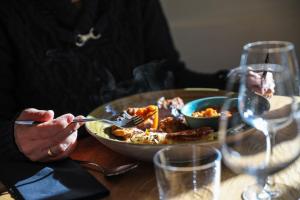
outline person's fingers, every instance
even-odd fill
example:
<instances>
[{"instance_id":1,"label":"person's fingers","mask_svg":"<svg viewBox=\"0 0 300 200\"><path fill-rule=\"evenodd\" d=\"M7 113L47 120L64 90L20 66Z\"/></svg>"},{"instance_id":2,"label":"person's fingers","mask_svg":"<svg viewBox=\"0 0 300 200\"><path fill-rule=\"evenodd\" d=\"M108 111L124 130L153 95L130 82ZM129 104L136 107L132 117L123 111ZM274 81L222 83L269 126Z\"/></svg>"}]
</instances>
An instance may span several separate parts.
<instances>
[{"instance_id":1,"label":"person's fingers","mask_svg":"<svg viewBox=\"0 0 300 200\"><path fill-rule=\"evenodd\" d=\"M77 145L77 144L76 140L75 142L70 144L68 148L67 147L66 151L56 157L55 160L58 160L69 157L69 156L75 149Z\"/></svg>"},{"instance_id":2,"label":"person's fingers","mask_svg":"<svg viewBox=\"0 0 300 200\"><path fill-rule=\"evenodd\" d=\"M257 93L261 94L263 93L262 82L261 76L257 73L251 71L248 73L247 82L247 87L248 87L253 91Z\"/></svg>"},{"instance_id":3,"label":"person's fingers","mask_svg":"<svg viewBox=\"0 0 300 200\"><path fill-rule=\"evenodd\" d=\"M44 162L49 160L53 160L53 158L57 159L62 158L67 155L70 150L68 150L70 147L71 144L72 146L75 142L76 144L77 134L77 130L70 135L69 134L68 138L61 142L61 143L53 145L48 144L44 142L44 144L40 144L39 148L37 148L33 151L32 152L27 154L27 156L30 160L35 161L39 161Z\"/></svg>"},{"instance_id":4,"label":"person's fingers","mask_svg":"<svg viewBox=\"0 0 300 200\"><path fill-rule=\"evenodd\" d=\"M35 121L44 122L51 120L54 118L54 112L51 110L45 111L47 110L38 110L33 108L29 108L25 110L19 115L18 120L31 120Z\"/></svg>"},{"instance_id":5,"label":"person's fingers","mask_svg":"<svg viewBox=\"0 0 300 200\"><path fill-rule=\"evenodd\" d=\"M44 147L52 146L61 142L79 127L78 123L71 124L68 128L68 126L73 119L73 115L68 114L60 117L54 120L54 122L46 122L47 124L51 123L51 125L44 125L45 123L36 126L28 127L21 126L17 126L15 130L15 141L21 152L31 159L35 160L40 158L35 154L39 154L40 149ZM59 138L54 137L59 135ZM23 134L17 134L21 132Z\"/></svg>"},{"instance_id":6,"label":"person's fingers","mask_svg":"<svg viewBox=\"0 0 300 200\"><path fill-rule=\"evenodd\" d=\"M80 124L78 123L72 123L62 131L57 134L53 137L49 143L53 145L55 145L60 143L65 140L71 135L75 132L80 128Z\"/></svg>"},{"instance_id":7,"label":"person's fingers","mask_svg":"<svg viewBox=\"0 0 300 200\"><path fill-rule=\"evenodd\" d=\"M43 123L38 125L28 127L22 126L16 126L15 132L16 136L16 142L21 152L25 154L30 160L35 161L43 161L49 159L48 157L55 157L55 159L66 157L72 148L69 147L76 142L77 136L77 129L84 123L73 123L74 116L71 114L65 114L55 119ZM35 113L35 109L29 111L29 113ZM83 116L78 116L75 118L83 118Z\"/></svg>"},{"instance_id":8,"label":"person's fingers","mask_svg":"<svg viewBox=\"0 0 300 200\"><path fill-rule=\"evenodd\" d=\"M261 79L259 75L255 73L249 73L247 80L248 84L251 85L260 85L261 83Z\"/></svg>"},{"instance_id":9,"label":"person's fingers","mask_svg":"<svg viewBox=\"0 0 300 200\"><path fill-rule=\"evenodd\" d=\"M48 148L49 149L45 149L43 155L45 155L44 157L40 159L41 161L46 162L50 161L59 160L65 158L69 156L71 152L73 152L76 146L77 132L78 131L75 131L62 143L59 144Z\"/></svg>"},{"instance_id":10,"label":"person's fingers","mask_svg":"<svg viewBox=\"0 0 300 200\"><path fill-rule=\"evenodd\" d=\"M78 115L80 116L76 116L75 119L82 119L86 118L82 115ZM80 122L79 124L80 126L84 125L84 122Z\"/></svg>"},{"instance_id":11,"label":"person's fingers","mask_svg":"<svg viewBox=\"0 0 300 200\"><path fill-rule=\"evenodd\" d=\"M65 114L51 121L43 123L33 127L29 127L39 132L39 134L32 134L31 137L33 139L51 139L63 131L70 125L74 118L75 117L71 114ZM76 126L76 123L74 123L75 124ZM70 127L73 127L74 125L73 126Z\"/></svg>"},{"instance_id":12,"label":"person's fingers","mask_svg":"<svg viewBox=\"0 0 300 200\"><path fill-rule=\"evenodd\" d=\"M68 113L69 114L65 114L60 116L56 118L51 121L46 122L38 125L39 128L43 129L43 128L47 129L50 125L52 129L55 128L59 128L57 129L64 128L70 124L73 120L75 118L72 114Z\"/></svg>"},{"instance_id":13,"label":"person's fingers","mask_svg":"<svg viewBox=\"0 0 300 200\"><path fill-rule=\"evenodd\" d=\"M67 157L75 150L77 142L76 143L76 138L75 140L72 140L72 141L65 150L56 156L54 157L56 158L50 158L52 161L53 159L56 160L62 159ZM77 139L77 131L76 133L76 137Z\"/></svg>"},{"instance_id":14,"label":"person's fingers","mask_svg":"<svg viewBox=\"0 0 300 200\"><path fill-rule=\"evenodd\" d=\"M70 135L74 132L78 130L82 124L83 123L69 123L69 125L65 128L62 130L58 132L50 138L47 138L46 141L48 144L53 145L58 144L65 140Z\"/></svg>"},{"instance_id":15,"label":"person's fingers","mask_svg":"<svg viewBox=\"0 0 300 200\"><path fill-rule=\"evenodd\" d=\"M52 137L52 141L47 140L45 145L50 145L50 149L46 149L45 151L47 150L48 155L44 154L46 153L42 154L47 156L43 158L45 159L46 157L46 160L50 153L52 155L49 157L55 157L55 161L57 159L63 158L69 155L69 153L71 150L70 145L74 144L76 142L77 136L77 129L84 123L70 123L68 127L61 132L57 134L53 139ZM77 116L78 119L83 118L83 116Z\"/></svg>"},{"instance_id":16,"label":"person's fingers","mask_svg":"<svg viewBox=\"0 0 300 200\"><path fill-rule=\"evenodd\" d=\"M61 123L61 129L49 139L53 140L52 141L52 143L59 143L67 137L73 132L78 130L84 123L72 123L73 119L79 119L84 117L82 116L77 116L76 118L72 117L65 122L66 123L68 123L69 124L65 127L66 124L62 125ZM48 138L46 135L45 137L48 139ZM54 131L53 129L52 127L52 131Z\"/></svg>"},{"instance_id":17,"label":"person's fingers","mask_svg":"<svg viewBox=\"0 0 300 200\"><path fill-rule=\"evenodd\" d=\"M15 125L14 128L14 133L15 141L20 151L24 153L26 156L26 153L31 153L32 145L31 138L35 138L33 137L39 135L39 133L36 129L36 127L28 127L20 125ZM33 108L29 108L27 109L26 109L19 115L18 120L31 120L38 121L42 122L52 120L54 116L54 112L51 110L47 111L43 110L38 110ZM34 145L33 145L34 148L36 146Z\"/></svg>"},{"instance_id":18,"label":"person's fingers","mask_svg":"<svg viewBox=\"0 0 300 200\"><path fill-rule=\"evenodd\" d=\"M75 149L77 144L76 142L74 143L70 145L69 144L69 148L67 148L65 152L56 156L53 157L49 156L47 158L43 158L45 159L41 161L44 162L50 162L63 159L69 157L69 156Z\"/></svg>"},{"instance_id":19,"label":"person's fingers","mask_svg":"<svg viewBox=\"0 0 300 200\"><path fill-rule=\"evenodd\" d=\"M32 108L31 108L24 110L19 116L17 119L20 120L30 120L42 122L45 122L53 120L54 114L55 113L51 110L46 111L44 110L39 110ZM28 127L20 125L15 125L15 129L14 131L17 144L18 145L22 137L24 140L31 139L35 139L39 134L36 133L42 131L37 130L37 126ZM22 134L25 132L26 132L26 134Z\"/></svg>"},{"instance_id":20,"label":"person's fingers","mask_svg":"<svg viewBox=\"0 0 300 200\"><path fill-rule=\"evenodd\" d=\"M69 145L71 145L66 142L62 142L64 143L57 144L53 146L50 146L47 151L47 155L45 156L50 157L48 156L52 157L56 157L65 152L69 146Z\"/></svg>"}]
</instances>

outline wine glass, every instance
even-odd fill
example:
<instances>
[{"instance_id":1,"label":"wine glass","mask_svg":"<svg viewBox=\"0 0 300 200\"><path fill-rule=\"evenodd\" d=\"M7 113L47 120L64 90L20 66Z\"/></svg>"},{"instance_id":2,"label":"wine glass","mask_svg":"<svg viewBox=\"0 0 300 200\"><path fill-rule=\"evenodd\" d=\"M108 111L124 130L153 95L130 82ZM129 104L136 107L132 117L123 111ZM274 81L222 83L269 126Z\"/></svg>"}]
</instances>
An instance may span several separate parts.
<instances>
[{"instance_id":1,"label":"wine glass","mask_svg":"<svg viewBox=\"0 0 300 200\"><path fill-rule=\"evenodd\" d=\"M297 60L294 46L292 43L284 41L260 41L247 44L243 47L243 52L241 57L241 61L240 65L243 66L254 64L276 64L284 67L284 69L290 71L291 79L295 81L294 91L295 95L299 95L300 90L299 89L299 69ZM267 96L274 91L272 91L272 80L271 73L265 71L261 74L262 80L259 81L259 86L256 90L256 92L258 88L263 95ZM278 196L280 194L279 191L274 188L275 184L272 177L268 177L265 187L265 190L268 190L270 194L274 197ZM281 188L278 184L276 187Z\"/></svg>"},{"instance_id":2,"label":"wine glass","mask_svg":"<svg viewBox=\"0 0 300 200\"><path fill-rule=\"evenodd\" d=\"M272 175L288 166L296 160L300 154L300 134L295 116L297 106L295 98L295 82L289 70L284 66L277 64L262 63L260 64L252 64L241 66L237 73L232 73L227 82L226 93L227 98L222 108L219 130L219 136L222 147L222 151L225 164L234 171L238 173L246 173L256 177L257 181L256 185L249 186L243 193L243 199L251 200L254 199L272 199L275 195L265 185L268 176ZM272 93L268 92L267 99L261 92L265 90L259 90L258 87L264 87L264 75L266 72L272 79L274 87L271 89ZM261 77L261 86L253 84L249 80L253 76ZM237 112L230 115L226 114L232 111L233 103L236 102ZM278 197L278 190L276 194Z\"/></svg>"}]
</instances>

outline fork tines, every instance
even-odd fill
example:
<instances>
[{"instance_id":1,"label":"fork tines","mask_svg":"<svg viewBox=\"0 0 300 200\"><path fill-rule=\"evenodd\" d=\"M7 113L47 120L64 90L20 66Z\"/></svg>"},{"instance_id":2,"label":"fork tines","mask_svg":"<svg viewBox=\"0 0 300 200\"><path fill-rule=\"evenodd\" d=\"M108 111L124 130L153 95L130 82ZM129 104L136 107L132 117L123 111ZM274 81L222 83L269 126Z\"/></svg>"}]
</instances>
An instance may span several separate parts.
<instances>
[{"instance_id":1,"label":"fork tines","mask_svg":"<svg viewBox=\"0 0 300 200\"><path fill-rule=\"evenodd\" d=\"M132 119L133 123L136 125L138 125L144 121L144 118L140 116L134 116Z\"/></svg>"},{"instance_id":2,"label":"fork tines","mask_svg":"<svg viewBox=\"0 0 300 200\"><path fill-rule=\"evenodd\" d=\"M128 116L124 125L123 123L123 127L127 127L127 128L136 126L140 124L145 121L145 120L149 118L149 116L146 118L141 117L143 116L132 116L129 118ZM151 116L155 114L157 112L153 112L151 115Z\"/></svg>"}]
</instances>

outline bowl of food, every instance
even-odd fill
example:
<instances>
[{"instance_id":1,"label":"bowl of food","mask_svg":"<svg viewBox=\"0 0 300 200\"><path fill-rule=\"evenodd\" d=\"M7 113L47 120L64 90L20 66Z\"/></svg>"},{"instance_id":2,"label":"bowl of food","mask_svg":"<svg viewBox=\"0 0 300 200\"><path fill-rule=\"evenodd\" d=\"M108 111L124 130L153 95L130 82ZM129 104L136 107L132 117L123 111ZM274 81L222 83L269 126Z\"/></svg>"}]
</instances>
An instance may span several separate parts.
<instances>
[{"instance_id":1,"label":"bowl of food","mask_svg":"<svg viewBox=\"0 0 300 200\"><path fill-rule=\"evenodd\" d=\"M227 97L223 96L212 96L214 97L210 97L198 99L191 101L185 104L185 105L181 110L181 112L184 116L189 127L193 128L197 128L206 126L211 127L215 130L217 130L218 129L219 121L221 114L221 109L223 105L223 104ZM226 114L233 118L237 118L235 117L238 116L237 111L237 98L233 98L231 102L230 108L231 108L229 112L227 113Z\"/></svg>"}]
</instances>

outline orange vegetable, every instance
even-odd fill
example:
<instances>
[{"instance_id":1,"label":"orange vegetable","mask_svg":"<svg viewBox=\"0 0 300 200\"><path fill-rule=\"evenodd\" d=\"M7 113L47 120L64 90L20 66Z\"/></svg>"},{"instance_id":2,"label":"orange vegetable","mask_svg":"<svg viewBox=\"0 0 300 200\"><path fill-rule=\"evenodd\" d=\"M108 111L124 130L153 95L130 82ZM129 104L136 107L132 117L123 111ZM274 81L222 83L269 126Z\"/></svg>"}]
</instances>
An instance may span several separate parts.
<instances>
[{"instance_id":1,"label":"orange vegetable","mask_svg":"<svg viewBox=\"0 0 300 200\"><path fill-rule=\"evenodd\" d=\"M143 117L144 120L149 119L151 117L153 120L153 122L151 126L152 129L156 130L158 127L159 122L158 107L154 105L149 105L149 106L138 108L131 109L129 113L135 115ZM155 113L155 114L152 113L156 112Z\"/></svg>"},{"instance_id":2,"label":"orange vegetable","mask_svg":"<svg viewBox=\"0 0 300 200\"><path fill-rule=\"evenodd\" d=\"M155 129L155 131L158 127L159 121L158 108L159 107L155 106L155 110L153 111L152 112L152 113L156 111L156 113L154 115L153 124L152 125L152 129Z\"/></svg>"}]
</instances>

